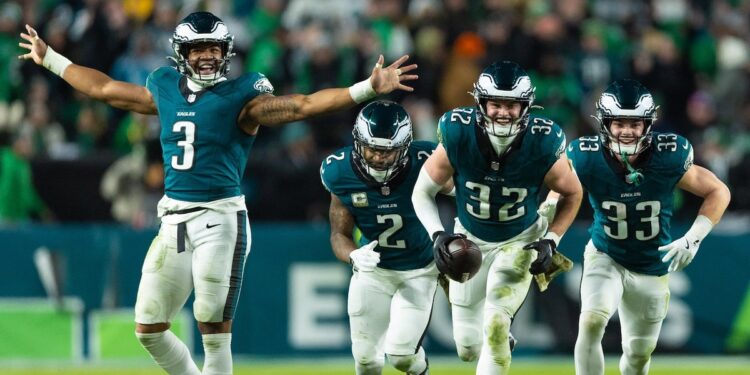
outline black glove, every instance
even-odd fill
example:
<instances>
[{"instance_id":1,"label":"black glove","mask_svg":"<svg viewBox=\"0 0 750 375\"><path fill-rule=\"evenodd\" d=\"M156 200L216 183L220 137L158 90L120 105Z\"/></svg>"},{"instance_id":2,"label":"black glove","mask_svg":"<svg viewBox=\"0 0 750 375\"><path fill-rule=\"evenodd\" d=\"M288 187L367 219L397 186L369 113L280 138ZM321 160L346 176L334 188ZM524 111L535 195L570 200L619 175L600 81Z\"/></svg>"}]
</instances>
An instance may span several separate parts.
<instances>
[{"instance_id":1,"label":"black glove","mask_svg":"<svg viewBox=\"0 0 750 375\"><path fill-rule=\"evenodd\" d=\"M433 252L434 258L438 269L441 273L450 274L449 261L451 254L448 248L449 243L456 239L462 238L466 238L466 236L462 234L450 234L443 231L438 231L433 234L433 243L434 241Z\"/></svg>"},{"instance_id":2,"label":"black glove","mask_svg":"<svg viewBox=\"0 0 750 375\"><path fill-rule=\"evenodd\" d=\"M545 273L551 270L552 266L553 266L552 257L556 252L556 245L554 241L550 239L540 239L540 240L530 243L523 247L524 250L536 250L538 254L536 260L530 264L529 272L534 275Z\"/></svg>"}]
</instances>

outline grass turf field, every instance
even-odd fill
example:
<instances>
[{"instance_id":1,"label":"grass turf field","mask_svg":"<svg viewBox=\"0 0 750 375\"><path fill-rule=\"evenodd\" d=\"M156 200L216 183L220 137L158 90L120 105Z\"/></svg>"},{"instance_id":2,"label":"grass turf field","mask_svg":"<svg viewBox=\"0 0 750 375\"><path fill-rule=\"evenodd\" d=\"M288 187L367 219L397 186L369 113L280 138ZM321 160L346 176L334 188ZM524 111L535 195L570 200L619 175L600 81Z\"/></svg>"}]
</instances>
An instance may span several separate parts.
<instances>
[{"instance_id":1,"label":"grass turf field","mask_svg":"<svg viewBox=\"0 0 750 375\"><path fill-rule=\"evenodd\" d=\"M730 357L710 357L680 356L672 357L656 356L652 361L650 375L750 375L750 358ZM27 363L0 363L1 373L5 375L161 375L165 374L153 364L146 362L114 364L89 364L76 366L61 364L47 363L35 366ZM241 359L236 361L234 375L338 375L353 374L352 363L346 359L328 360L253 360ZM511 375L574 375L573 358L559 357L551 358L545 357L526 357L513 360ZM431 361L431 375L465 375L474 374L474 364L464 364L452 358L438 358ZM616 357L607 357L607 367L605 375L614 375L619 374ZM387 366L382 375L399 375L403 374Z\"/></svg>"}]
</instances>

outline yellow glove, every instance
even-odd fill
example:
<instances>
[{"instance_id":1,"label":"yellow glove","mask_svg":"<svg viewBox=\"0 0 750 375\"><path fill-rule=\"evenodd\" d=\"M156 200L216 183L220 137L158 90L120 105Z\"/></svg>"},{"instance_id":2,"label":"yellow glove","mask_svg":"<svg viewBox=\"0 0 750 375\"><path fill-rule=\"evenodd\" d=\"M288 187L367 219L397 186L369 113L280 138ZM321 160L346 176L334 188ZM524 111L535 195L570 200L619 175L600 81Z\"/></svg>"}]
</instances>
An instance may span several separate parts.
<instances>
[{"instance_id":1,"label":"yellow glove","mask_svg":"<svg viewBox=\"0 0 750 375\"><path fill-rule=\"evenodd\" d=\"M549 283L560 273L570 271L573 266L573 262L559 251L556 251L552 256L552 266L549 271L535 275L534 277L540 292L544 292L548 287Z\"/></svg>"}]
</instances>

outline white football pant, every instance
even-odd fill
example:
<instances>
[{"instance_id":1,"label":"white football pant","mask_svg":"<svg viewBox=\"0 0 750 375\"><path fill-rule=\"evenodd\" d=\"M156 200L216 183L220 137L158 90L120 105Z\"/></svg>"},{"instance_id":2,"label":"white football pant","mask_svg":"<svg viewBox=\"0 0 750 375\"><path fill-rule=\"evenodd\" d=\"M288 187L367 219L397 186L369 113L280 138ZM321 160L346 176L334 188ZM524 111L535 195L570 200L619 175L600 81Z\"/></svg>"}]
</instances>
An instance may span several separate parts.
<instances>
[{"instance_id":1,"label":"white football pant","mask_svg":"<svg viewBox=\"0 0 750 375\"><path fill-rule=\"evenodd\" d=\"M150 247L144 261L135 310L135 321L142 324L149 324L170 322L178 311L182 308L194 287L195 291L195 301L192 308L197 322L221 322L231 320L238 302L245 262L250 249L250 228L246 211L223 213L212 210L207 210L185 221L185 251L178 253L178 224L169 224L162 222L160 230Z\"/></svg>"},{"instance_id":2,"label":"white football pant","mask_svg":"<svg viewBox=\"0 0 750 375\"><path fill-rule=\"evenodd\" d=\"M381 374L384 361L384 354L395 356L409 356L418 354L430 317L437 284L438 271L434 262L424 268L405 271L399 271L377 268L372 272L354 272L350 280L348 303L352 348L357 374ZM395 367L408 367L402 357L399 363L393 363Z\"/></svg>"},{"instance_id":3,"label":"white football pant","mask_svg":"<svg viewBox=\"0 0 750 375\"><path fill-rule=\"evenodd\" d=\"M604 360L601 343L607 323L614 313L618 310L621 327L623 353L620 362L620 370L622 374L647 374L650 363L650 357L656 346L662 323L667 313L670 294L668 286L669 275L653 276L631 272L610 258L607 254L597 251L590 240L585 249L583 274L581 286L581 314L579 320L579 332L575 348L575 359L576 373L580 375L604 374Z\"/></svg>"},{"instance_id":4,"label":"white football pant","mask_svg":"<svg viewBox=\"0 0 750 375\"><path fill-rule=\"evenodd\" d=\"M450 280L450 300L452 307L453 332L459 357L465 361L472 361L478 358L477 374L505 374L510 367L511 355L508 341L511 321L525 299L532 279L529 269L530 264L536 259L536 251L522 250L523 246L540 238L546 233L547 220L541 216L536 222L517 236L503 242L497 243L483 241L470 233L456 219L454 233L464 233L468 239L476 243L482 252L483 256L481 268L473 278L463 284Z\"/></svg>"}]
</instances>

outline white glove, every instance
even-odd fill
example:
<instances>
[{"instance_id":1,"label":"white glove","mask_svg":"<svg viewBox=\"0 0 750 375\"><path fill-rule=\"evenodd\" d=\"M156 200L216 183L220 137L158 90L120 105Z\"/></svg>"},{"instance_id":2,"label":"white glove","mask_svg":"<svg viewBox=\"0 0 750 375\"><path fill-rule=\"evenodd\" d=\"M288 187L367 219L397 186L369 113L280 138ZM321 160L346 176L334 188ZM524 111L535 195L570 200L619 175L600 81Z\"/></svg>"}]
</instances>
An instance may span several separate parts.
<instances>
[{"instance_id":1,"label":"white glove","mask_svg":"<svg viewBox=\"0 0 750 375\"><path fill-rule=\"evenodd\" d=\"M373 272L380 260L380 253L376 252L373 250L379 241L375 240L359 248L352 251L349 255L351 263L358 271L365 272Z\"/></svg>"},{"instance_id":2,"label":"white glove","mask_svg":"<svg viewBox=\"0 0 750 375\"><path fill-rule=\"evenodd\" d=\"M666 263L672 260L667 272L680 271L690 264L696 254L703 239L713 227L712 222L706 217L700 214L696 219L693 225L684 236L667 245L658 248L659 251L669 251L661 260Z\"/></svg>"},{"instance_id":3,"label":"white glove","mask_svg":"<svg viewBox=\"0 0 750 375\"><path fill-rule=\"evenodd\" d=\"M661 259L664 263L671 261L668 271L672 272L681 270L691 263L697 252L701 241L700 240L688 238L687 235L678 239L667 245L658 248L659 251L668 251L666 255Z\"/></svg>"}]
</instances>

